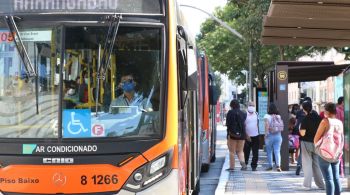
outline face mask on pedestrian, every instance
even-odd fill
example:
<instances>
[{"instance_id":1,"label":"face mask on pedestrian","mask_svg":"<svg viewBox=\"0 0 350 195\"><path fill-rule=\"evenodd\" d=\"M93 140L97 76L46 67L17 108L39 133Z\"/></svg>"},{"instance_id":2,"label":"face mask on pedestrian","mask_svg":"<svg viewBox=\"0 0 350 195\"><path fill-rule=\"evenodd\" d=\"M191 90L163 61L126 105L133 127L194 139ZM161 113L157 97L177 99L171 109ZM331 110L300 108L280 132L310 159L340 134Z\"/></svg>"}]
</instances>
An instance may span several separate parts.
<instances>
[{"instance_id":1,"label":"face mask on pedestrian","mask_svg":"<svg viewBox=\"0 0 350 195\"><path fill-rule=\"evenodd\" d=\"M89 79L88 78L84 78L84 81L87 85L89 83Z\"/></svg>"},{"instance_id":2,"label":"face mask on pedestrian","mask_svg":"<svg viewBox=\"0 0 350 195\"><path fill-rule=\"evenodd\" d=\"M255 112L255 107L253 106L248 106L248 109L247 107L248 112L252 113Z\"/></svg>"}]
</instances>

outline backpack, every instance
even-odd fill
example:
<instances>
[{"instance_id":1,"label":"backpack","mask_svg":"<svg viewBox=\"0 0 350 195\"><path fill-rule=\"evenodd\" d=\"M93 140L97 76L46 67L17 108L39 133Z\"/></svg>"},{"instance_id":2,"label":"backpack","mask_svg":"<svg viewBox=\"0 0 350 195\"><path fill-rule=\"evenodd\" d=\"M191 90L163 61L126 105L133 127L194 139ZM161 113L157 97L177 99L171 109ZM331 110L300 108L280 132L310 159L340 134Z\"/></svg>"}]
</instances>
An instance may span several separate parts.
<instances>
[{"instance_id":1,"label":"backpack","mask_svg":"<svg viewBox=\"0 0 350 195\"><path fill-rule=\"evenodd\" d=\"M242 137L244 130L244 125L242 121L241 119L240 121L240 117L238 113L239 112L232 112L233 116L233 120L228 127L229 133L230 138L242 138Z\"/></svg>"},{"instance_id":2,"label":"backpack","mask_svg":"<svg viewBox=\"0 0 350 195\"><path fill-rule=\"evenodd\" d=\"M326 132L324 134L321 138L315 145L315 149L317 154L326 161L332 163L337 162L342 154L343 152L344 140L343 129L343 125L341 121L337 119L333 119L327 118L329 119L324 119L329 121L329 130Z\"/></svg>"},{"instance_id":3,"label":"backpack","mask_svg":"<svg viewBox=\"0 0 350 195\"><path fill-rule=\"evenodd\" d=\"M299 139L299 135L297 135L289 134L289 149L298 149L300 144Z\"/></svg>"},{"instance_id":4,"label":"backpack","mask_svg":"<svg viewBox=\"0 0 350 195\"><path fill-rule=\"evenodd\" d=\"M271 117L271 120L269 126L270 124L269 128L269 132L273 134L275 133L282 132L284 129L284 125L283 120L279 117L281 116L273 114Z\"/></svg>"}]
</instances>

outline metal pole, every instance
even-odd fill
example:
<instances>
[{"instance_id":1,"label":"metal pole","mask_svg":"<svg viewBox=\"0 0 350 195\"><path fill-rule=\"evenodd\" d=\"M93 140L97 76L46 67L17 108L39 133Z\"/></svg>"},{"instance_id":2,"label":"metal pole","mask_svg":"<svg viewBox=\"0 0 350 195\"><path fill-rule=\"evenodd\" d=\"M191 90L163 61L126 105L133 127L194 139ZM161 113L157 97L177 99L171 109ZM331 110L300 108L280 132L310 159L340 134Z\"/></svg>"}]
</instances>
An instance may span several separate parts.
<instances>
[{"instance_id":1,"label":"metal pole","mask_svg":"<svg viewBox=\"0 0 350 195\"><path fill-rule=\"evenodd\" d=\"M249 75L248 71L245 71L246 81L246 101L249 101L249 78L248 73Z\"/></svg>"},{"instance_id":2,"label":"metal pole","mask_svg":"<svg viewBox=\"0 0 350 195\"><path fill-rule=\"evenodd\" d=\"M228 30L233 34L240 38L241 40L245 40L243 36L234 29L229 26L228 24L223 21L219 19L213 15L201 9L194 6L186 5L181 5L179 6L186 7L198 10L208 15L222 26ZM249 51L249 77L247 80L247 86L249 83L249 87L247 87L248 98L247 101L252 101L252 46L250 46ZM247 72L247 76L248 78L248 74Z\"/></svg>"},{"instance_id":3,"label":"metal pole","mask_svg":"<svg viewBox=\"0 0 350 195\"><path fill-rule=\"evenodd\" d=\"M252 101L252 46L250 46L249 49L249 100L247 101Z\"/></svg>"}]
</instances>

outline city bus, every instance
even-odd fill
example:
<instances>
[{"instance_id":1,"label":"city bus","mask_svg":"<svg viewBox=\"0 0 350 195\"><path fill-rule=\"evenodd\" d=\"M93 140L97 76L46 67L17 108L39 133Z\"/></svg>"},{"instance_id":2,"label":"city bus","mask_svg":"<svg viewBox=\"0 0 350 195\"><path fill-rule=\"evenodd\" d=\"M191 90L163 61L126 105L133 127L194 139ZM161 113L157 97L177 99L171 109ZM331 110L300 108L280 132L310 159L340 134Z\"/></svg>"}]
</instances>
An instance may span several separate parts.
<instances>
[{"instance_id":1,"label":"city bus","mask_svg":"<svg viewBox=\"0 0 350 195\"><path fill-rule=\"evenodd\" d=\"M216 135L216 123L215 119L216 105L217 100L215 100L213 88L215 84L213 78L214 80L214 75L210 73L208 57L203 53L200 54L199 63L198 74L200 78L199 81L199 91L201 100L200 101L200 107L202 108L201 117L202 124L201 125L202 138L201 143L202 146L201 151L201 168L202 172L209 172L210 163L215 161L216 155L215 157Z\"/></svg>"},{"instance_id":2,"label":"city bus","mask_svg":"<svg viewBox=\"0 0 350 195\"><path fill-rule=\"evenodd\" d=\"M209 93L199 93L199 87L209 80L209 74L205 73L202 78L199 74L201 67L198 63L198 57L193 38L186 33L182 16L174 0L3 0L0 9L0 107L0 194L9 195L26 194L194 194L199 192L199 177L203 151L201 150L203 137L202 124L204 108L207 104L202 96Z\"/></svg>"}]
</instances>

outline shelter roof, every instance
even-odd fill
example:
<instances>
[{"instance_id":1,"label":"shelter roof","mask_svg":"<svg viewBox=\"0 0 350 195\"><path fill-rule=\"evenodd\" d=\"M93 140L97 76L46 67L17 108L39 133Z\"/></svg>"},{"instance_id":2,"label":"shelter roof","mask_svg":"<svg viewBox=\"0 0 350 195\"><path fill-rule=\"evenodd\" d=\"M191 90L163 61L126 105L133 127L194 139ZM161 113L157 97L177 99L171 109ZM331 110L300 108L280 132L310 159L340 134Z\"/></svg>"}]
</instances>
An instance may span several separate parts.
<instances>
[{"instance_id":1,"label":"shelter roof","mask_svg":"<svg viewBox=\"0 0 350 195\"><path fill-rule=\"evenodd\" d=\"M319 62L311 61L313 62L305 61L280 61L282 62L277 62L277 66L283 65L287 65L288 67L288 82L290 83L297 82L318 81L326 80L328 77L332 76L336 76L346 70L349 66L348 64L342 65L335 65L334 62Z\"/></svg>"},{"instance_id":2,"label":"shelter roof","mask_svg":"<svg viewBox=\"0 0 350 195\"><path fill-rule=\"evenodd\" d=\"M269 9L268 14L264 16L262 37L262 43L268 45L289 45L312 46L328 46L341 47L350 46L350 19L349 15L350 11L350 0L272 0Z\"/></svg>"}]
</instances>

